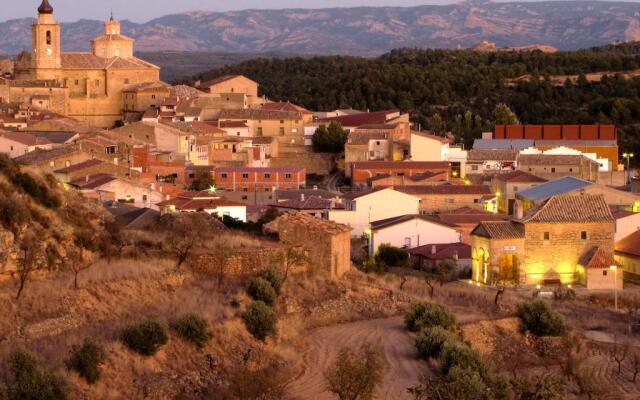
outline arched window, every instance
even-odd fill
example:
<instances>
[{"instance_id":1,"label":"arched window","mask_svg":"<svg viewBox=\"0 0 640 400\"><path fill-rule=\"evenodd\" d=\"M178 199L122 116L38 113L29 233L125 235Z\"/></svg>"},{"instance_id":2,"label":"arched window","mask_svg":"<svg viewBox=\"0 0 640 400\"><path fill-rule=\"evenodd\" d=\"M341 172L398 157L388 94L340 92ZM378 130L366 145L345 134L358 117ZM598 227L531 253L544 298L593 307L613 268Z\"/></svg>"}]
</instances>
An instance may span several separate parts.
<instances>
[{"instance_id":1,"label":"arched window","mask_svg":"<svg viewBox=\"0 0 640 400\"><path fill-rule=\"evenodd\" d=\"M52 38L51 31L47 30L49 31L46 31L46 43L47 45L51 45L52 43Z\"/></svg>"}]
</instances>

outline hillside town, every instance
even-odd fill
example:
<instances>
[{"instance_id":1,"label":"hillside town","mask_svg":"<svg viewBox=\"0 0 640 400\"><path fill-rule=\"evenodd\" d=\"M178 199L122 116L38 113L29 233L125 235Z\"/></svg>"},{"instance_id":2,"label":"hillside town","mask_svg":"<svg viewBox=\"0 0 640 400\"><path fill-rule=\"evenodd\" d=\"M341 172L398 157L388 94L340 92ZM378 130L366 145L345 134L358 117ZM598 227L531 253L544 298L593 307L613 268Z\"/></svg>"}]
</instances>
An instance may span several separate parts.
<instances>
[{"instance_id":1,"label":"hillside town","mask_svg":"<svg viewBox=\"0 0 640 400\"><path fill-rule=\"evenodd\" d=\"M471 280L488 285L517 268L520 283L532 285L564 284L598 288L623 287L623 281L640 282L640 254L627 252L640 229L640 179L627 169L630 154L620 155L615 125L497 125L466 149L452 138L418 130L408 115L397 110L371 111L354 110L312 111L289 102L275 102L259 94L259 83L243 76L224 76L192 86L173 86L159 80L159 68L133 57L133 40L121 35L119 22L111 17L104 23L104 35L92 40L92 53L62 53L59 26L47 1L42 2L33 33L33 53L21 53L12 73L4 76L0 85L2 103L0 149L21 164L34 166L54 175L65 187L104 204L116 203L148 210L158 217L164 213L200 211L245 222L256 221L271 207L282 213L301 213L351 226L354 245L365 249L372 258L382 243L407 250L418 261L438 262L438 246L455 246L459 263L472 267ZM319 128L333 125L347 133L343 154L314 152L313 138ZM608 269L620 265L617 284ZM592 262L595 254L604 254L605 264Z\"/></svg>"},{"instance_id":2,"label":"hillside town","mask_svg":"<svg viewBox=\"0 0 640 400\"><path fill-rule=\"evenodd\" d=\"M468 146L450 132L440 134L425 130L402 110L310 110L288 101L274 101L260 89L260 83L241 75L226 75L188 85L160 81L160 68L135 56L134 40L122 34L120 22L111 16L104 23L104 33L90 41L91 52L62 52L61 27L48 0L42 0L33 28L32 49L21 53L10 70L0 76L0 150L21 167L53 178L61 190L75 194L113 215L121 230L137 231L152 228L165 217L207 213L222 227L276 234L280 245L304 250L310 259L307 270L331 280L340 280L352 271L402 266L417 273L439 273L447 267L460 283L475 288L524 288L542 296L569 289L585 295L606 293L618 295L637 292L640 284L640 176L633 166L639 156L621 150L615 124L542 124L496 123ZM385 254L398 253L403 265L381 265ZM3 264L3 274L14 274L20 269L18 261Z\"/></svg>"}]
</instances>

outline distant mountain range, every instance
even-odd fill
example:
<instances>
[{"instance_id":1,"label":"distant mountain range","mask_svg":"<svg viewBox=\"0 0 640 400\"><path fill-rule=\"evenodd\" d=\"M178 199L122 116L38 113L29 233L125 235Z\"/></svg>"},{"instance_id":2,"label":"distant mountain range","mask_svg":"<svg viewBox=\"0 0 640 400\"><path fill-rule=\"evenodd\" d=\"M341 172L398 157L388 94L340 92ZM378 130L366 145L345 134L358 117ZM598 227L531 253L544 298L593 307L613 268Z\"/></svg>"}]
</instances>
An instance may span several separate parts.
<instances>
[{"instance_id":1,"label":"distant mountain range","mask_svg":"<svg viewBox=\"0 0 640 400\"><path fill-rule=\"evenodd\" d=\"M561 50L569 50L606 44L615 41L640 40L640 3L597 1L556 1L499 3L473 0L450 5L406 7L364 7L321 9L249 10L229 12L192 12L165 16L145 23L123 22L123 33L137 39L136 49L140 51L157 51L282 52L305 54L335 54L376 55L397 47L470 47L484 40L494 42L499 47L515 47L535 44L552 46ZM27 18L0 22L0 53L15 54L30 47L32 19ZM102 21L81 20L63 25L63 46L66 51L88 50L90 39L102 32Z\"/></svg>"}]
</instances>

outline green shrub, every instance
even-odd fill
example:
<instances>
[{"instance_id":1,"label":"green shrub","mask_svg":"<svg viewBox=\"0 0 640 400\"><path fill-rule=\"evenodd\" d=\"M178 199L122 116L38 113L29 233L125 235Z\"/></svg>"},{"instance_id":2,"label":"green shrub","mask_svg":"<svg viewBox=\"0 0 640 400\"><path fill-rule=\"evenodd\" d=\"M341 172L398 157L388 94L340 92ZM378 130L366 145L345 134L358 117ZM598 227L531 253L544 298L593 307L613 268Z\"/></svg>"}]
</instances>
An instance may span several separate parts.
<instances>
[{"instance_id":1,"label":"green shrub","mask_svg":"<svg viewBox=\"0 0 640 400\"><path fill-rule=\"evenodd\" d=\"M4 173L8 177L12 176L19 172L19 166L14 160L10 158L8 154L2 153L0 156L0 172Z\"/></svg>"},{"instance_id":2,"label":"green shrub","mask_svg":"<svg viewBox=\"0 0 640 400\"><path fill-rule=\"evenodd\" d=\"M407 266L409 256L406 250L395 247L388 244L383 244L379 246L377 251L374 257L374 260L377 264L382 265L389 267L400 266Z\"/></svg>"},{"instance_id":3,"label":"green shrub","mask_svg":"<svg viewBox=\"0 0 640 400\"><path fill-rule=\"evenodd\" d=\"M9 356L9 368L13 378L12 384L9 388L8 392L10 400L66 400L69 396L69 389L66 380L62 377L49 371L44 370L40 365L37 359L32 353L21 350L12 352Z\"/></svg>"},{"instance_id":4,"label":"green shrub","mask_svg":"<svg viewBox=\"0 0 640 400\"><path fill-rule=\"evenodd\" d=\"M574 300L576 297L576 292L571 288L565 287L561 287L554 291L554 299L557 300Z\"/></svg>"},{"instance_id":5,"label":"green shrub","mask_svg":"<svg viewBox=\"0 0 640 400\"><path fill-rule=\"evenodd\" d=\"M55 195L50 192L49 188L36 181L30 174L26 173L18 172L10 178L13 184L21 188L21 189L35 200L44 206L50 208L56 208L60 206L60 200Z\"/></svg>"},{"instance_id":6,"label":"green shrub","mask_svg":"<svg viewBox=\"0 0 640 400\"><path fill-rule=\"evenodd\" d=\"M14 196L0 196L0 224L6 229L11 231L15 234L19 233L20 228L28 222L30 218L30 213L28 208Z\"/></svg>"},{"instance_id":7,"label":"green shrub","mask_svg":"<svg viewBox=\"0 0 640 400\"><path fill-rule=\"evenodd\" d=\"M260 277L253 277L248 280L246 291L248 295L254 300L263 302L269 305L273 305L277 297L277 294L275 290L272 286L270 282Z\"/></svg>"},{"instance_id":8,"label":"green shrub","mask_svg":"<svg viewBox=\"0 0 640 400\"><path fill-rule=\"evenodd\" d=\"M203 348L212 338L212 334L207 320L193 313L189 313L182 316L175 321L172 326L173 330L182 338L192 343L199 348Z\"/></svg>"},{"instance_id":9,"label":"green shrub","mask_svg":"<svg viewBox=\"0 0 640 400\"><path fill-rule=\"evenodd\" d=\"M525 302L517 304L516 309L516 315L521 319L521 328L523 332L528 331L537 336L559 336L567 332L569 328L564 319L561 315L553 311L545 301L537 299L531 302Z\"/></svg>"},{"instance_id":10,"label":"green shrub","mask_svg":"<svg viewBox=\"0 0 640 400\"><path fill-rule=\"evenodd\" d=\"M485 376L487 372L487 368L478 352L465 344L457 341L449 341L444 344L439 360L442 372L446 375L455 367L459 367L478 372L481 376Z\"/></svg>"},{"instance_id":11,"label":"green shrub","mask_svg":"<svg viewBox=\"0 0 640 400\"><path fill-rule=\"evenodd\" d=\"M168 340L167 331L165 324L154 318L149 318L139 323L126 327L121 333L121 339L124 344L132 350L144 356L150 356L155 354L162 345L166 344Z\"/></svg>"},{"instance_id":12,"label":"green shrub","mask_svg":"<svg viewBox=\"0 0 640 400\"><path fill-rule=\"evenodd\" d=\"M455 341L457 338L452 332L439 326L426 329L421 331L418 335L415 342L415 346L420 357L425 358L438 358L442 352L445 344L450 341Z\"/></svg>"},{"instance_id":13,"label":"green shrub","mask_svg":"<svg viewBox=\"0 0 640 400\"><path fill-rule=\"evenodd\" d=\"M86 379L88 383L92 384L98 381L101 377L100 366L103 363L106 356L102 345L89 339L86 339L81 346L75 345L71 347L69 359L65 362L68 368L76 371L81 376Z\"/></svg>"},{"instance_id":14,"label":"green shrub","mask_svg":"<svg viewBox=\"0 0 640 400\"><path fill-rule=\"evenodd\" d=\"M277 315L276 311L265 303L261 301L253 301L246 309L242 316L248 331L256 338L260 340L265 340L267 336L275 334L276 331Z\"/></svg>"},{"instance_id":15,"label":"green shrub","mask_svg":"<svg viewBox=\"0 0 640 400\"><path fill-rule=\"evenodd\" d=\"M440 304L430 303L413 303L405 315L405 324L410 331L417 331L424 327L432 327L439 326L450 331L455 327L456 321L455 315L444 306Z\"/></svg>"},{"instance_id":16,"label":"green shrub","mask_svg":"<svg viewBox=\"0 0 640 400\"><path fill-rule=\"evenodd\" d=\"M259 272L258 272L257 276L269 282L275 291L279 295L280 291L283 281L283 275L281 269L275 266L271 266Z\"/></svg>"}]
</instances>

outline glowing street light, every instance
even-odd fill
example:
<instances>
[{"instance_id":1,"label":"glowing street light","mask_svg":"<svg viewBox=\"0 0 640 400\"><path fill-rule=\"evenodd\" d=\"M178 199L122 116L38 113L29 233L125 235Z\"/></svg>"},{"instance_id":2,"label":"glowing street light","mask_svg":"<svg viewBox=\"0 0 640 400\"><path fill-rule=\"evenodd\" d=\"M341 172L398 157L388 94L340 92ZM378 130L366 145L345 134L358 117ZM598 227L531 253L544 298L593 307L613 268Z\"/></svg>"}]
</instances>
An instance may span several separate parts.
<instances>
[{"instance_id":1,"label":"glowing street light","mask_svg":"<svg viewBox=\"0 0 640 400\"><path fill-rule=\"evenodd\" d=\"M608 268L614 272L614 306L616 311L618 311L618 305L617 286L617 269L618 269L616 265L612 265Z\"/></svg>"},{"instance_id":2,"label":"glowing street light","mask_svg":"<svg viewBox=\"0 0 640 400\"><path fill-rule=\"evenodd\" d=\"M217 188L216 187L216 186L212 184L212 185L209 186L208 191L211 193L216 193Z\"/></svg>"}]
</instances>

